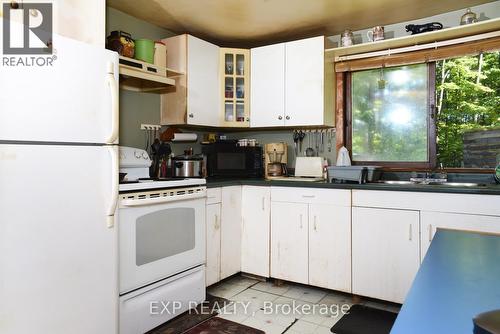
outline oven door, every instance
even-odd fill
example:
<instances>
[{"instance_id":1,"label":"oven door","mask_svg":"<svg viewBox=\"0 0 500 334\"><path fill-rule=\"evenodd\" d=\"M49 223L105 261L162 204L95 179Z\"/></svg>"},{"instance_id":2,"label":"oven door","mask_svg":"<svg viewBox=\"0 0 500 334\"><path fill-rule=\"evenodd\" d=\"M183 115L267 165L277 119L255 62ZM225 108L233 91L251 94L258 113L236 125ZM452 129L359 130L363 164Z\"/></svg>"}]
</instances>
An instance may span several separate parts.
<instances>
[{"instance_id":1,"label":"oven door","mask_svg":"<svg viewBox=\"0 0 500 334\"><path fill-rule=\"evenodd\" d=\"M122 194L120 198L119 220L120 294L133 290L205 263L205 205L206 189L197 193L173 196L149 198L150 193L128 195L130 199L124 199Z\"/></svg>"}]
</instances>

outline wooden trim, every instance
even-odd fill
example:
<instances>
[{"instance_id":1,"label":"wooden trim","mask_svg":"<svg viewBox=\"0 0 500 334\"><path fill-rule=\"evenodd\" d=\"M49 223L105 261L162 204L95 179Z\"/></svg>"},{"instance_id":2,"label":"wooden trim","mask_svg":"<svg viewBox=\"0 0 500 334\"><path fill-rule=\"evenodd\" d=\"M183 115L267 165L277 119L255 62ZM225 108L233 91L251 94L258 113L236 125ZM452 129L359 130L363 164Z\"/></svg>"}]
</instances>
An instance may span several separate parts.
<instances>
[{"instance_id":1,"label":"wooden trim","mask_svg":"<svg viewBox=\"0 0 500 334\"><path fill-rule=\"evenodd\" d=\"M344 91L345 85L345 79L346 75L343 73L336 73L335 77L336 87L336 95L335 113L336 135L336 150L337 154L342 146L345 146L345 109L344 111L345 97Z\"/></svg>"},{"instance_id":2,"label":"wooden trim","mask_svg":"<svg viewBox=\"0 0 500 334\"><path fill-rule=\"evenodd\" d=\"M371 69L383 67L388 67L405 65L429 62L433 62L444 59L453 58L470 55L476 55L485 52L500 50L500 37L493 38L450 46L441 47L436 49L432 49L410 52L387 56L381 56L363 59L339 62L335 64L335 71L340 72L355 71Z\"/></svg>"},{"instance_id":3,"label":"wooden trim","mask_svg":"<svg viewBox=\"0 0 500 334\"><path fill-rule=\"evenodd\" d=\"M358 44L346 47L340 47L324 50L330 59L338 57L384 50L393 50L399 48L447 40L460 38L468 36L473 36L500 30L500 18L494 18L473 24L457 26L415 35L411 35L388 39L375 42Z\"/></svg>"},{"instance_id":4,"label":"wooden trim","mask_svg":"<svg viewBox=\"0 0 500 334\"><path fill-rule=\"evenodd\" d=\"M435 91L436 82L435 84L436 76L435 72L436 66L436 62L428 63L428 111L427 115L428 119L427 125L428 123L428 152L429 164L431 168L437 166L437 145L436 110L436 98Z\"/></svg>"}]
</instances>

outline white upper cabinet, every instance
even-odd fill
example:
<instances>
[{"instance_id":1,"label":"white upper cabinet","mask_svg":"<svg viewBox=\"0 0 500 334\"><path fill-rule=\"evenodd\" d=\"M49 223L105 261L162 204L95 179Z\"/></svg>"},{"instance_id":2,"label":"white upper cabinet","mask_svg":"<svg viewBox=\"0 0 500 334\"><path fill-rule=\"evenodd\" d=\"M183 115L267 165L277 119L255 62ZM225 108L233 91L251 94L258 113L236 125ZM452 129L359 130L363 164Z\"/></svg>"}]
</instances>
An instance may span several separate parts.
<instances>
[{"instance_id":1,"label":"white upper cabinet","mask_svg":"<svg viewBox=\"0 0 500 334\"><path fill-rule=\"evenodd\" d=\"M251 95L250 127L260 127L285 126L284 116L285 110L285 43L278 44L251 49Z\"/></svg>"},{"instance_id":2,"label":"white upper cabinet","mask_svg":"<svg viewBox=\"0 0 500 334\"><path fill-rule=\"evenodd\" d=\"M219 68L220 51L218 46L202 40L198 38L188 35L188 52L187 56L188 60L187 81L188 88L187 95L187 123L193 125L197 125L218 126L220 118Z\"/></svg>"},{"instance_id":3,"label":"white upper cabinet","mask_svg":"<svg viewBox=\"0 0 500 334\"><path fill-rule=\"evenodd\" d=\"M220 126L220 113L221 107L220 94L219 69L220 47L190 35L184 34L161 40L167 45L167 67L186 74L176 78L176 85L166 93L162 94L161 115L161 125L180 125L184 124L206 126Z\"/></svg>"},{"instance_id":4,"label":"white upper cabinet","mask_svg":"<svg viewBox=\"0 0 500 334\"><path fill-rule=\"evenodd\" d=\"M301 40L251 49L251 98L250 121L251 127L300 126L310 126L333 125L334 120L333 95L333 68L329 68L325 72L324 37L320 36ZM330 86L325 90L325 78L331 81Z\"/></svg>"},{"instance_id":5,"label":"white upper cabinet","mask_svg":"<svg viewBox=\"0 0 500 334\"><path fill-rule=\"evenodd\" d=\"M324 125L324 37L320 36L286 43L285 58L285 126L293 126Z\"/></svg>"}]
</instances>

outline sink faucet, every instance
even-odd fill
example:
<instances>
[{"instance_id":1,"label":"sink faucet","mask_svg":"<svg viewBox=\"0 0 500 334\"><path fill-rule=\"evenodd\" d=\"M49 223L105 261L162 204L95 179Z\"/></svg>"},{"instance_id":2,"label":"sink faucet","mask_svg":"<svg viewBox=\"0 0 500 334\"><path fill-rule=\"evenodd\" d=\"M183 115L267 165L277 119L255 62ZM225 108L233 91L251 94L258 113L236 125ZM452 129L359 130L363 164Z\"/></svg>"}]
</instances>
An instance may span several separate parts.
<instances>
[{"instance_id":1,"label":"sink faucet","mask_svg":"<svg viewBox=\"0 0 500 334\"><path fill-rule=\"evenodd\" d=\"M412 182L424 184L435 183L443 183L447 182L447 174L444 170L443 165L444 164L440 163L439 168L439 170L428 171L423 174L418 175L416 172L412 172L411 175L410 181Z\"/></svg>"}]
</instances>

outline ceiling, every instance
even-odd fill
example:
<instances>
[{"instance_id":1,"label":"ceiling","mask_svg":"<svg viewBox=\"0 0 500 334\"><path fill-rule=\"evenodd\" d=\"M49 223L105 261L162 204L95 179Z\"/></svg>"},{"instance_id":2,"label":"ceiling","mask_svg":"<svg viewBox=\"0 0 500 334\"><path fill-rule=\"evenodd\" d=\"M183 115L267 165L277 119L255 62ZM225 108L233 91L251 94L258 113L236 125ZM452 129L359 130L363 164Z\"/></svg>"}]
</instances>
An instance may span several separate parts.
<instances>
[{"instance_id":1,"label":"ceiling","mask_svg":"<svg viewBox=\"0 0 500 334\"><path fill-rule=\"evenodd\" d=\"M222 46L231 46L248 47L318 35L335 35L346 29L357 30L373 26L409 21L484 3L491 2L491 0L151 0L147 1L129 0L106 0L109 6L169 30L176 33L189 33L204 39L215 42Z\"/></svg>"}]
</instances>

